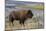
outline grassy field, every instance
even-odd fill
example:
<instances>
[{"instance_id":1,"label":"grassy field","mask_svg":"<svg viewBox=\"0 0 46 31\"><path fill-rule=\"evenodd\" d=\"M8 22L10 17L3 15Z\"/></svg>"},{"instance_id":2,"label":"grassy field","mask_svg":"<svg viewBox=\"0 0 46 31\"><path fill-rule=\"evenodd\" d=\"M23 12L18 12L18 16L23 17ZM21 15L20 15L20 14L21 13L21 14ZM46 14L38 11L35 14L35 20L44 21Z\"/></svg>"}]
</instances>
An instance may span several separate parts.
<instances>
[{"instance_id":1,"label":"grassy field","mask_svg":"<svg viewBox=\"0 0 46 31\"><path fill-rule=\"evenodd\" d=\"M37 29L38 27L38 22L34 23L27 23L26 22L25 27L21 26L18 22L18 21L16 22L15 20L14 22L14 26L10 27L12 26L9 26L8 22L6 25L6 30L10 30L11 28L16 30L17 29Z\"/></svg>"},{"instance_id":2,"label":"grassy field","mask_svg":"<svg viewBox=\"0 0 46 31\"><path fill-rule=\"evenodd\" d=\"M16 7L20 7L25 8L30 8L38 10L44 10L44 6L42 5L38 5L32 6L28 5L30 6L26 5L21 5Z\"/></svg>"},{"instance_id":3,"label":"grassy field","mask_svg":"<svg viewBox=\"0 0 46 31\"><path fill-rule=\"evenodd\" d=\"M44 6L42 5L37 5L31 8L41 10L45 9L44 8Z\"/></svg>"}]
</instances>

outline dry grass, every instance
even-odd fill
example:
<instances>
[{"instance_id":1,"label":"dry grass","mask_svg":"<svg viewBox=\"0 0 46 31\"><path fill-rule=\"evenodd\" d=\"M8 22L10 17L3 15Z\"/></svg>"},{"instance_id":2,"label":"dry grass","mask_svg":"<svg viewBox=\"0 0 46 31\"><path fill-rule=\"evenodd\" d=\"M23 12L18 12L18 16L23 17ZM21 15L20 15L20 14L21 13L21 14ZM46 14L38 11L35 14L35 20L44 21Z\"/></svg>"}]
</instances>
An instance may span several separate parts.
<instances>
[{"instance_id":1,"label":"dry grass","mask_svg":"<svg viewBox=\"0 0 46 31\"><path fill-rule=\"evenodd\" d=\"M18 6L16 7L26 8L30 8L38 10L44 10L44 6L42 5L37 5L33 6L29 5L31 6L24 5L26 6L22 5L24 6Z\"/></svg>"},{"instance_id":2,"label":"dry grass","mask_svg":"<svg viewBox=\"0 0 46 31\"><path fill-rule=\"evenodd\" d=\"M34 27L34 29L38 28L38 22L36 23L25 23L25 27L20 25L18 21L14 21L14 26L9 26L8 22L7 24L8 24L6 28L6 30L11 30L22 29L33 29Z\"/></svg>"}]
</instances>

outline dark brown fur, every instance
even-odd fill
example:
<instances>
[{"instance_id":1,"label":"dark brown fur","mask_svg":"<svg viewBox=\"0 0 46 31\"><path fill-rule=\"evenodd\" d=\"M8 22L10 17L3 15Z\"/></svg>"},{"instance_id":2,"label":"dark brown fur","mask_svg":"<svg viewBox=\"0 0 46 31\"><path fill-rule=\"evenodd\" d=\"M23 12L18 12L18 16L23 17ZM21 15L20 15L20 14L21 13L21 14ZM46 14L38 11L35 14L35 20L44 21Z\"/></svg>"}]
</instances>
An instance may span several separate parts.
<instances>
[{"instance_id":1,"label":"dark brown fur","mask_svg":"<svg viewBox=\"0 0 46 31\"><path fill-rule=\"evenodd\" d=\"M9 16L9 21L13 24L14 19L15 20L19 20L19 23L24 25L25 20L28 18L32 18L33 16L33 14L31 10L25 11L27 10L22 10L18 11L12 11Z\"/></svg>"}]
</instances>

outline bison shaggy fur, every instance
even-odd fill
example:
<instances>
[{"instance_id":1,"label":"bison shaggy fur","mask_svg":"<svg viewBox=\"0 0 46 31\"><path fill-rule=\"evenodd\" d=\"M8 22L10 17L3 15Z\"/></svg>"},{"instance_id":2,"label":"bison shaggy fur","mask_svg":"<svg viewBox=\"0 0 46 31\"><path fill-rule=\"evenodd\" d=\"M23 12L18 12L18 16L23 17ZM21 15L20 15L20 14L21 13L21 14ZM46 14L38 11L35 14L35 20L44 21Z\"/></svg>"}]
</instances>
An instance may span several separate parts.
<instances>
[{"instance_id":1,"label":"bison shaggy fur","mask_svg":"<svg viewBox=\"0 0 46 31\"><path fill-rule=\"evenodd\" d=\"M15 20L19 20L19 23L24 25L25 20L28 18L32 18L33 16L33 14L31 10L20 10L18 11L14 11L10 12L9 17L9 21L13 24L14 19Z\"/></svg>"}]
</instances>

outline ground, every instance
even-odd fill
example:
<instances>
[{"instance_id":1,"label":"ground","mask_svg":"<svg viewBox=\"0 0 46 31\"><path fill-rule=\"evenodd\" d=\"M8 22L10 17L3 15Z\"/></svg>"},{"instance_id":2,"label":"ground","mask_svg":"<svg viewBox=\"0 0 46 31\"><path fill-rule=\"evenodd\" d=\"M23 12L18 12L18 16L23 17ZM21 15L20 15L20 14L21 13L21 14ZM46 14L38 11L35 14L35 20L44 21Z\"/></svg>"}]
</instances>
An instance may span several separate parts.
<instances>
[{"instance_id":1,"label":"ground","mask_svg":"<svg viewBox=\"0 0 46 31\"><path fill-rule=\"evenodd\" d=\"M10 30L8 31L12 30L16 30L25 29L38 29L39 28L39 24L41 28L41 24L40 24L37 22L32 21L30 22L25 22L25 27L20 25L19 22L20 21L14 21L14 26L10 26L9 23L6 23L6 30Z\"/></svg>"}]
</instances>

